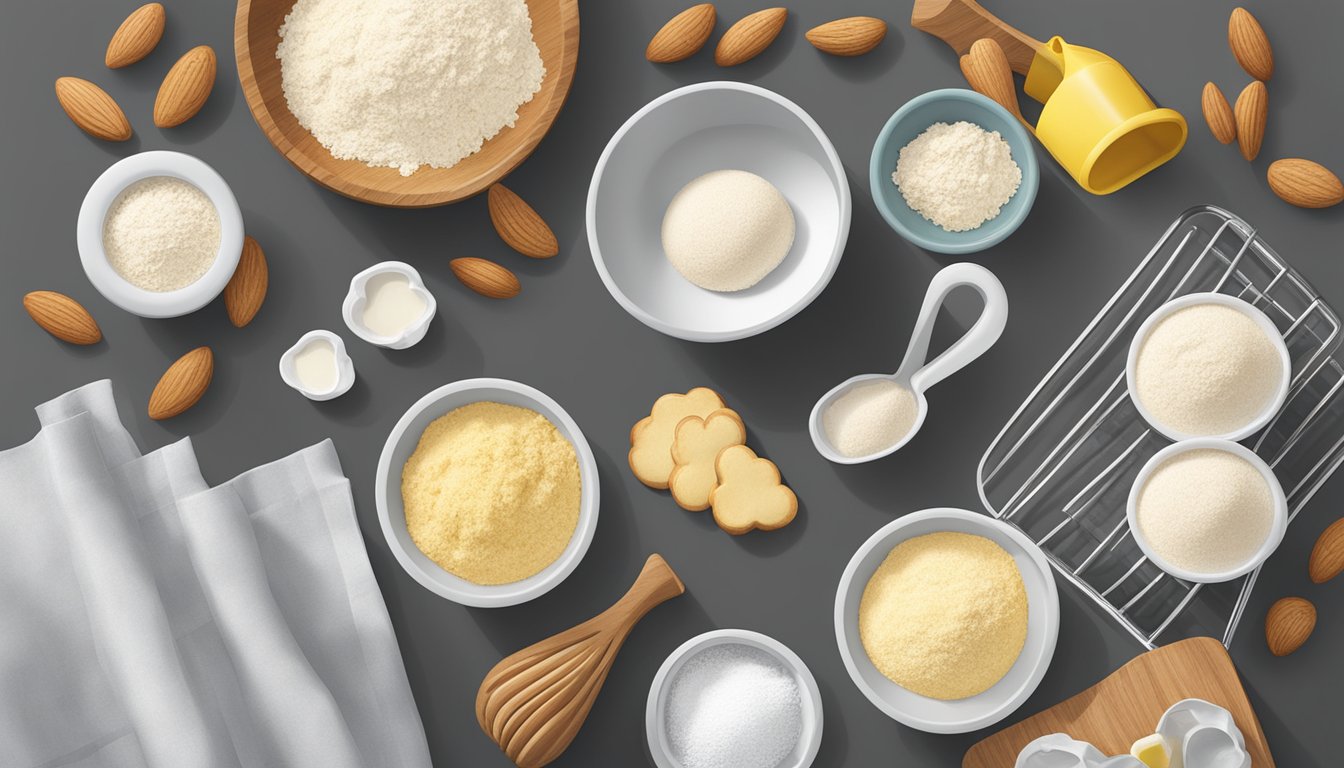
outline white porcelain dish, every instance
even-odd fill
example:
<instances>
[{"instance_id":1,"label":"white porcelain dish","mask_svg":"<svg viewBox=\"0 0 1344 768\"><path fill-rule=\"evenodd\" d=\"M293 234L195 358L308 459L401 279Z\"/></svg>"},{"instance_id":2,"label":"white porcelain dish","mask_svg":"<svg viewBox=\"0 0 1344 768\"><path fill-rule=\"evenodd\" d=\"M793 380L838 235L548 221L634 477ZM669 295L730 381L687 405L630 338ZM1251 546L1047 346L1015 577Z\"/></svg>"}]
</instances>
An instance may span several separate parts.
<instances>
[{"instance_id":1,"label":"white porcelain dish","mask_svg":"<svg viewBox=\"0 0 1344 768\"><path fill-rule=\"evenodd\" d=\"M1193 438L1175 443L1156 453L1143 465L1135 479L1128 497L1126 511L1129 529L1135 541L1146 557L1165 572L1177 578L1196 583L1217 583L1229 581L1249 573L1265 562L1283 540L1288 523L1288 509L1285 493L1273 470L1255 453L1238 443L1216 438ZM1180 568L1165 560L1153 550L1140 528L1137 518L1137 505L1140 492L1154 471L1166 461L1184 452L1203 449L1223 450L1244 459L1259 471L1269 486L1273 504L1273 518L1270 530L1264 542L1254 555L1239 567L1224 572L1202 573Z\"/></svg>"},{"instance_id":2,"label":"white porcelain dish","mask_svg":"<svg viewBox=\"0 0 1344 768\"><path fill-rule=\"evenodd\" d=\"M242 250L244 227L240 208L228 184L212 167L194 156L172 151L146 151L120 160L101 174L86 193L77 220L77 244L83 268L90 281L103 296L122 309L143 317L162 318L185 315L206 305L221 293L236 269ZM122 278L109 263L103 244L104 218L120 193L135 182L159 176L173 177L193 185L208 197L216 209L220 225L220 243L217 257L205 274L195 282L176 291L154 292L139 287Z\"/></svg>"},{"instance_id":3,"label":"white porcelain dish","mask_svg":"<svg viewBox=\"0 0 1344 768\"><path fill-rule=\"evenodd\" d=\"M345 394L353 385L356 378L352 360L347 352L343 339L330 331L322 330L314 330L305 334L280 357L279 370L283 381L289 386L313 401L327 401ZM320 390L311 389L304 384L298 375L296 368L296 357L311 343L327 343L333 348L337 373L336 382L332 387Z\"/></svg>"},{"instance_id":4,"label":"white porcelain dish","mask_svg":"<svg viewBox=\"0 0 1344 768\"><path fill-rule=\"evenodd\" d=\"M616 132L598 161L589 190L586 213L588 238L594 262L604 284L621 307L646 325L668 335L701 343L743 339L775 327L806 307L828 284L841 258L850 228L851 196L845 173L834 147L816 122L796 104L769 90L738 82L707 82L676 89L643 106ZM761 282L743 292L719 293L697 287L679 274L663 254L660 226L667 206L679 189L704 173L734 168L757 174L776 186L791 205L797 226L794 244L782 263Z\"/></svg>"},{"instance_id":5,"label":"white porcelain dish","mask_svg":"<svg viewBox=\"0 0 1344 768\"><path fill-rule=\"evenodd\" d=\"M428 291L418 271L408 264L398 261L386 261L367 268L354 276L342 307L343 318L348 328L361 339L375 345L397 350L409 348L424 338L437 309L437 303L433 294ZM363 322L363 313L367 300L367 287L371 278L391 273L406 277L413 293L424 299L425 307L418 319L406 327L402 333L394 336L386 336L376 333Z\"/></svg>"},{"instance_id":6,"label":"white porcelain dish","mask_svg":"<svg viewBox=\"0 0 1344 768\"><path fill-rule=\"evenodd\" d=\"M930 733L948 734L969 732L992 725L1015 711L1035 690L1051 662L1057 642L1061 614L1054 576L1042 550L1021 532L1007 524L981 514L953 508L935 508L905 515L881 528L860 547L843 572L837 593L834 618L838 645L844 664L857 687L879 710L907 726ZM865 588L875 571L894 547L908 539L945 530L982 536L997 543L1013 556L1023 580L1028 600L1028 631L1023 650L1007 674L989 690L975 696L953 701L937 700L911 692L886 678L869 659L858 634L859 606Z\"/></svg>"},{"instance_id":7,"label":"white porcelain dish","mask_svg":"<svg viewBox=\"0 0 1344 768\"><path fill-rule=\"evenodd\" d=\"M666 731L666 708L670 685L684 664L695 655L712 647L733 644L747 646L764 651L794 673L801 693L803 726L799 741L793 752L780 763L776 768L806 768L812 764L819 751L823 734L823 713L820 692L814 677L805 663L791 649L767 635L742 629L723 629L704 633L688 640L672 652L658 670L651 685L645 712L646 735L652 759L657 768L683 768L682 763L674 756Z\"/></svg>"},{"instance_id":8,"label":"white porcelain dish","mask_svg":"<svg viewBox=\"0 0 1344 768\"><path fill-rule=\"evenodd\" d=\"M1147 423L1160 433L1173 440L1182 440L1199 437L1210 437L1236 441L1251 436L1268 424L1281 409L1286 401L1292 378L1291 361L1287 347L1279 330L1271 319L1263 312L1241 299L1225 294L1210 292L1202 292L1185 295L1166 303L1153 312L1137 330L1129 347L1125 374L1129 395L1136 408ZM1240 311L1262 328L1277 351L1281 362L1282 376L1274 396L1256 418L1239 429L1220 435L1201 435L1185 433L1162 423L1145 407L1137 393L1136 376L1138 356L1148 335L1159 322L1179 310L1201 304L1217 304Z\"/></svg>"},{"instance_id":9,"label":"white porcelain dish","mask_svg":"<svg viewBox=\"0 0 1344 768\"><path fill-rule=\"evenodd\" d=\"M387 542L398 562L420 585L453 602L474 607L503 607L519 604L541 596L562 582L577 566L589 548L597 522L599 507L599 480L594 454L579 427L557 402L534 388L508 379L478 378L456 381L433 390L410 407L392 429L380 457L375 480L375 498L379 520ZM520 581L501 585L477 585L447 572L423 554L412 541L406 527L401 492L401 471L429 423L457 408L485 400L532 409L546 417L574 447L580 468L581 490L579 521L568 545L557 560L536 575Z\"/></svg>"}]
</instances>

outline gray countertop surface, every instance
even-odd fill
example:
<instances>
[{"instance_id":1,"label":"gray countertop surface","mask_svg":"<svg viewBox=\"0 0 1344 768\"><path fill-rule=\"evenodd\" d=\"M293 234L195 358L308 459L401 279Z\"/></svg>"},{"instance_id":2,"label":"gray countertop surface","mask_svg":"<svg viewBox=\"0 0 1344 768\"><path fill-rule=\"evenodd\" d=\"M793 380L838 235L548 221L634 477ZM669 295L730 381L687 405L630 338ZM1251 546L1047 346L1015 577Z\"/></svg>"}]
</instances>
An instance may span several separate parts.
<instances>
[{"instance_id":1,"label":"gray countertop surface","mask_svg":"<svg viewBox=\"0 0 1344 768\"><path fill-rule=\"evenodd\" d=\"M780 39L755 61L727 71L713 66L711 50L677 65L655 66L642 59L647 39L690 0L584 0L578 70L567 104L538 150L507 182L549 220L561 242L561 256L538 263L511 252L492 231L483 196L441 209L377 209L324 191L288 165L255 126L240 91L232 52L234 6L223 0L167 0L167 35L147 61L117 72L101 64L107 38L135 2L47 1L9 4L0 32L2 88L0 309L3 393L0 446L21 443L36 430L31 406L91 380L111 377L128 426L146 451L190 434L208 481L217 482L330 436L351 481L370 560L387 602L436 765L493 766L507 762L476 725L472 707L479 680L502 656L589 617L620 596L650 552L662 553L683 577L688 594L653 611L631 636L583 730L556 766L645 765L643 710L650 680L668 652L695 633L737 626L773 635L799 653L819 680L827 720L818 766L958 765L965 749L990 731L949 737L920 733L890 721L863 698L844 671L831 625L835 586L853 551L878 527L908 512L938 505L980 509L974 469L985 448L1024 397L1175 218L1189 206L1211 202L1241 215L1338 307L1344 307L1343 210L1302 211L1278 201L1263 182L1266 165L1279 156L1305 156L1344 170L1338 132L1343 5L1322 0L1251 3L1278 52L1264 151L1254 164L1212 139L1199 114L1199 89L1210 78L1234 96L1248 80L1226 47L1229 1L992 0L987 6L1035 37L1055 35L1114 54L1164 104L1188 116L1191 140L1177 159L1117 194L1098 198L1081 191L1038 146L1043 178L1034 211L1016 235L973 260L994 270L1009 292L1012 315L1002 339L982 359L930 392L930 419L917 439L893 458L858 467L831 466L812 449L805 424L812 402L833 384L857 372L895 369L929 278L951 260L908 246L883 223L866 191L869 151L882 124L900 104L927 89L964 86L950 48L909 26L910 0L811 0L795 4ZM616 127L649 99L680 85L721 78L745 80L779 92L809 111L833 140L849 176L855 206L849 245L831 285L806 311L761 337L720 345L699 345L662 336L626 315L604 289L590 261L583 208L593 165ZM392 425L414 400L443 383L479 375L519 379L555 397L581 425L596 454L601 477L602 515L590 552L568 580L540 600L507 609L477 610L448 603L415 584L394 561L376 521L372 487L378 454ZM176 149L199 156L225 175L271 265L271 291L257 320L243 331L229 325L221 300L186 318L147 321L119 311L95 292L79 268L73 229L81 199L96 175L122 156L149 149ZM1337 648L1344 633L1342 585L1311 586L1304 564L1316 535L1339 515L1344 484L1327 482L1264 569L1231 650L1280 766L1339 765L1338 694L1344 675ZM733 538L634 480L625 464L628 430L658 395L699 385L713 386L744 416L752 444L775 461L801 500L799 518L784 531ZM424 341L408 351L384 351L352 338L339 317L349 277L372 263L393 257L416 265L439 300L439 314ZM1062 579L1062 624L1055 659L1038 690L1003 726L1072 695L1136 655L1142 648ZM330 403L310 403L287 388L276 372L278 357L303 333L318 327L345 334L360 379L350 393ZM220 54L219 80L203 112L180 129L158 130L149 118L158 82L177 55L204 42ZM85 76L104 86L126 109L137 135L125 144L106 144L79 133L57 106L51 84L61 75ZM216 379L202 404L177 419L156 424L144 414L149 391L171 360L201 343L216 350ZM33 326L20 307L24 292L61 290L84 302L103 326L107 342L87 349L61 344ZM890 23L889 36L873 54L850 60L825 57L802 38L814 24L853 14L877 15ZM1265 648L1261 621L1270 602L1289 593L1310 597L1321 610L1315 637L1294 656L1274 659ZM497 303L468 292L450 275L448 260L467 254L495 259L517 271L524 285L520 298ZM956 301L937 334L944 344L975 318L976 305ZM721 0L719 29L760 5L744 0Z\"/></svg>"}]
</instances>

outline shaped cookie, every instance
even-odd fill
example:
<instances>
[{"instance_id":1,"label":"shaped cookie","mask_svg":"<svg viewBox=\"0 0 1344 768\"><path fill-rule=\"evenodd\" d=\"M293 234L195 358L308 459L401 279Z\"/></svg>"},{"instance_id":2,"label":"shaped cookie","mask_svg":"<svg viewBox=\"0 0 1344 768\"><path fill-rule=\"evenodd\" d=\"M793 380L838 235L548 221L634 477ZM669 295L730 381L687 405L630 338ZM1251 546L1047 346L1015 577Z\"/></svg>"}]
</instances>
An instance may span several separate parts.
<instances>
[{"instance_id":1,"label":"shaped cookie","mask_svg":"<svg viewBox=\"0 0 1344 768\"><path fill-rule=\"evenodd\" d=\"M708 388L697 387L684 394L666 394L655 402L649 416L636 423L631 431L631 448L628 455L628 462L636 478L646 485L656 489L667 489L670 475L674 467L671 451L676 426L688 416L706 417L711 413L724 407L724 402L718 394Z\"/></svg>"},{"instance_id":2,"label":"shaped cookie","mask_svg":"<svg viewBox=\"0 0 1344 768\"><path fill-rule=\"evenodd\" d=\"M680 421L675 429L671 453L675 467L670 474L668 487L676 504L689 511L700 511L709 508L711 495L718 485L716 460L721 451L731 446L744 445L746 438L745 427L739 415L730 409L725 408L714 411L706 417L689 416Z\"/></svg>"},{"instance_id":3,"label":"shaped cookie","mask_svg":"<svg viewBox=\"0 0 1344 768\"><path fill-rule=\"evenodd\" d=\"M716 460L718 484L710 498L716 523L724 530L733 535L741 535L754 529L774 530L789 524L795 517L798 505L796 495L783 484L777 467L771 460L760 458L746 445L727 447L720 452Z\"/></svg>"}]
</instances>

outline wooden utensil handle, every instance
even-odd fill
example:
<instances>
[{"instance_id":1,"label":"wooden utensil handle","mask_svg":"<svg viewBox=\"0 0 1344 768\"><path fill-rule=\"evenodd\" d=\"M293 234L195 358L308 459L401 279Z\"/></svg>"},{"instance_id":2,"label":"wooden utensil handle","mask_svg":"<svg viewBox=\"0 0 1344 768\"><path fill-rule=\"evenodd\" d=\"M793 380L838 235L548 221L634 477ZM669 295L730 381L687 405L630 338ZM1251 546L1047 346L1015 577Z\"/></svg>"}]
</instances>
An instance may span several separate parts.
<instances>
[{"instance_id":1,"label":"wooden utensil handle","mask_svg":"<svg viewBox=\"0 0 1344 768\"><path fill-rule=\"evenodd\" d=\"M984 38L994 39L1002 47L1013 71L1026 75L1037 52L1043 43L1010 26L986 10L974 0L915 0L910 23L916 28L938 37L948 44L959 54L967 54L975 41Z\"/></svg>"},{"instance_id":2,"label":"wooden utensil handle","mask_svg":"<svg viewBox=\"0 0 1344 768\"><path fill-rule=\"evenodd\" d=\"M602 615L595 620L600 620L603 616L610 615L615 623L622 624L628 630L654 607L685 592L684 586L670 566L661 556L655 553L649 557L639 575L626 594Z\"/></svg>"}]
</instances>

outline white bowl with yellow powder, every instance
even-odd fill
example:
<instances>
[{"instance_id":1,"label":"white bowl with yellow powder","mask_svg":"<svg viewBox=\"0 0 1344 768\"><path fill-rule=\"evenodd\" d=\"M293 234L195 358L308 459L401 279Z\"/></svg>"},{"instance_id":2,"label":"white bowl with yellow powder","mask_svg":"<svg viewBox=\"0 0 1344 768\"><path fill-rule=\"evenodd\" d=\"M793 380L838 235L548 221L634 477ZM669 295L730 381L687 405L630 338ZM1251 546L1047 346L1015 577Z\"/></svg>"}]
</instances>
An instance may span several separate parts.
<instances>
[{"instance_id":1,"label":"white bowl with yellow powder","mask_svg":"<svg viewBox=\"0 0 1344 768\"><path fill-rule=\"evenodd\" d=\"M878 709L903 724L930 733L964 733L993 725L1017 709L1037 687L1053 657L1059 631L1059 605L1054 576L1042 550L1017 529L984 515L958 509L938 508L909 514L881 528L861 546L844 570L837 593L834 620L840 653L853 682ZM1003 626L973 626L964 620L973 612L959 611L959 606L1001 598L1012 609L1003 611ZM861 604L882 599L876 584L899 587L898 598L872 608ZM899 626L892 624L871 626L887 607L899 610L905 622ZM905 669L912 673L905 687L883 673ZM911 552L910 562L888 562L889 555ZM924 547L927 542L937 542L941 548ZM958 547L941 547L949 539ZM870 642L878 658L869 657ZM999 634L1007 636L999 646Z\"/></svg>"},{"instance_id":2,"label":"white bowl with yellow powder","mask_svg":"<svg viewBox=\"0 0 1344 768\"><path fill-rule=\"evenodd\" d=\"M395 425L381 453L376 478L376 502L380 523L391 550L403 568L424 587L453 602L476 607L505 607L529 601L554 588L576 568L591 543L598 516L599 488L595 457L577 424L554 400L532 387L511 380L482 378L458 381L436 389L417 401Z\"/></svg>"},{"instance_id":3,"label":"white bowl with yellow powder","mask_svg":"<svg viewBox=\"0 0 1344 768\"><path fill-rule=\"evenodd\" d=\"M159 318L185 315L206 305L222 292L238 265L245 231L237 200L222 176L202 160L180 152L148 151L125 158L105 170L87 191L77 219L77 244L83 269L94 287L113 304L142 317Z\"/></svg>"}]
</instances>

